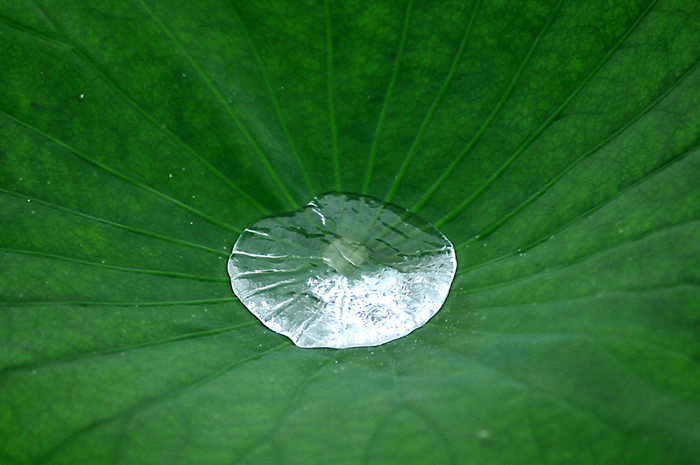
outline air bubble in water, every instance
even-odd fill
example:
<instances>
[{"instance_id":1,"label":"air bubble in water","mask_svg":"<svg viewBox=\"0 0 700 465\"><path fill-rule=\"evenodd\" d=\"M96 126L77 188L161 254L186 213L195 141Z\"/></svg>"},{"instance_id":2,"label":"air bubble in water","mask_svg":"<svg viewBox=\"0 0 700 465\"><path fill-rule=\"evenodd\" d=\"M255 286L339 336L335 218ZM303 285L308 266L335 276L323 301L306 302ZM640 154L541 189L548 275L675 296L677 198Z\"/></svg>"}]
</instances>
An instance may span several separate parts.
<instances>
[{"instance_id":1,"label":"air bubble in water","mask_svg":"<svg viewBox=\"0 0 700 465\"><path fill-rule=\"evenodd\" d=\"M439 310L447 296L456 268L455 251L449 240L427 222L404 209L367 196L342 193L331 193L314 198L306 207L294 212L260 220L241 234L228 261L228 269L234 293L249 310L269 328L290 338L297 346L343 348L379 345L406 335L424 324Z\"/></svg>"}]
</instances>

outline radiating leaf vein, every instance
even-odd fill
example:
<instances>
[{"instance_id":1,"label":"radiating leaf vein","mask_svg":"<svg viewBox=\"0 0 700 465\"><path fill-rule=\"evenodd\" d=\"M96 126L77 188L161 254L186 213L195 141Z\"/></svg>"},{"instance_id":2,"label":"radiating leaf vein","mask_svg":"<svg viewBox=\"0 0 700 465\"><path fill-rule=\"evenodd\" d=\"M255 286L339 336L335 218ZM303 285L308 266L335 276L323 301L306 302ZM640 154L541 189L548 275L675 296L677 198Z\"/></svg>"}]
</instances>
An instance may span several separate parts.
<instances>
[{"instance_id":1,"label":"radiating leaf vein","mask_svg":"<svg viewBox=\"0 0 700 465\"><path fill-rule=\"evenodd\" d=\"M201 218L214 225L240 235L242 231L211 216L204 213L199 210L169 196L135 179L123 174L96 160L86 155L55 137L5 112L0 110L0 114L21 126L51 141L77 157L95 167L104 171L117 178L158 197L183 209Z\"/></svg>"},{"instance_id":2,"label":"radiating leaf vein","mask_svg":"<svg viewBox=\"0 0 700 465\"><path fill-rule=\"evenodd\" d=\"M699 61L681 76L665 91L653 102L633 117L625 124L589 150L581 155L563 169L560 173L555 176L539 190L500 219L484 229L478 234L471 239L457 246L456 249L461 249L477 240L483 239L495 231L522 210L531 204L545 193L581 162L602 149L630 128L650 112L655 107L666 99L672 91L676 89L682 82L696 71L700 65ZM646 175L639 180L645 180L650 175ZM677 161L676 157L671 161ZM655 170L650 174L656 174ZM611 198L616 198L617 195Z\"/></svg>"},{"instance_id":3,"label":"radiating leaf vein","mask_svg":"<svg viewBox=\"0 0 700 465\"><path fill-rule=\"evenodd\" d=\"M420 142L441 102L444 98L457 71L458 66L474 27L483 0L477 0L463 36L462 40L446 77L434 100L425 116L413 141L385 198L385 202L391 202L399 188L407 171L409 165L414 155L418 149Z\"/></svg>"},{"instance_id":4,"label":"radiating leaf vein","mask_svg":"<svg viewBox=\"0 0 700 465\"><path fill-rule=\"evenodd\" d=\"M259 69L264 81L272 103L277 118L284 135L288 142L292 154L298 166L304 182L307 188L314 198L317 194L311 183L307 170L300 157L296 146L289 132L278 101L273 90L265 65L256 47L249 34L248 29L238 13L233 2L229 2L228 6L231 10L235 19L240 26L245 39L251 49L255 61Z\"/></svg>"},{"instance_id":5,"label":"radiating leaf vein","mask_svg":"<svg viewBox=\"0 0 700 465\"><path fill-rule=\"evenodd\" d=\"M0 247L0 252L13 253L39 257L54 260L58 260L90 266L99 267L112 270L131 273L147 274L157 276L180 279L191 280L206 282L228 282L230 278L218 277L213 277L193 275L182 273L158 270L151 270L111 265L83 260L52 254L35 251Z\"/></svg>"},{"instance_id":6,"label":"radiating leaf vein","mask_svg":"<svg viewBox=\"0 0 700 465\"><path fill-rule=\"evenodd\" d=\"M455 295L469 294L478 293L530 280L546 274L552 274L580 263L592 259L616 249L651 238L659 234L663 234L676 229L683 228L693 224L700 226L700 220L694 219L689 221L685 221L651 231L644 231L643 233L629 237L625 240L597 250L581 257L543 269L533 273L510 280L487 286L454 292Z\"/></svg>"},{"instance_id":7,"label":"radiating leaf vein","mask_svg":"<svg viewBox=\"0 0 700 465\"><path fill-rule=\"evenodd\" d=\"M495 182L510 166L559 116L566 108L570 104L617 51L620 47L638 27L642 23L658 0L653 0L632 25L617 42L596 65L592 70L581 82L577 87L562 103L523 143L487 180L484 184L477 189L455 208L435 224L436 227L440 228L457 217Z\"/></svg>"},{"instance_id":8,"label":"radiating leaf vein","mask_svg":"<svg viewBox=\"0 0 700 465\"><path fill-rule=\"evenodd\" d=\"M598 211L642 185L654 177L682 162L696 150L700 147L696 146L690 150L675 157L654 170L645 175L632 184L616 193L603 201L599 204L577 216L560 228L555 231L551 231L537 239L511 252L479 264L457 271L458 276L463 275L493 263L528 251L547 241L552 237L558 235L567 230L581 221L591 216L594 212ZM461 250L469 246L472 241L471 239L468 243L461 244L455 248Z\"/></svg>"},{"instance_id":9,"label":"radiating leaf vein","mask_svg":"<svg viewBox=\"0 0 700 465\"><path fill-rule=\"evenodd\" d=\"M0 375L4 375L20 371L28 371L35 370L92 358L121 353L153 346L166 344L199 338L211 336L259 324L259 320L255 320L235 325L211 330L197 331L173 337L114 348L103 349L82 353L72 354L67 356L51 359L47 359L10 366L0 369Z\"/></svg>"},{"instance_id":10,"label":"radiating leaf vein","mask_svg":"<svg viewBox=\"0 0 700 465\"><path fill-rule=\"evenodd\" d=\"M362 191L363 195L368 193L375 165L380 136L387 113L390 100L393 94L398 77L401 60L407 39L413 5L413 0L408 0L406 8L404 23L398 49L394 63L390 80L380 113L374 135L370 151L369 159Z\"/></svg>"},{"instance_id":11,"label":"radiating leaf vein","mask_svg":"<svg viewBox=\"0 0 700 465\"><path fill-rule=\"evenodd\" d=\"M232 120L240 131L272 179L291 207L295 209L299 208L299 205L283 183L258 144L238 116L227 102L219 90L193 58L171 30L162 22L146 4L143 0L138 0L140 5L173 43L186 59L215 97L219 102L221 106Z\"/></svg>"},{"instance_id":12,"label":"radiating leaf vein","mask_svg":"<svg viewBox=\"0 0 700 465\"><path fill-rule=\"evenodd\" d=\"M434 183L411 209L412 213L418 213L449 176L453 173L457 166L468 154L500 112L505 105L529 62L542 39L556 18L563 4L563 0L559 0L548 20L534 41L524 59L505 90L501 98L484 122L464 148Z\"/></svg>"},{"instance_id":13,"label":"radiating leaf vein","mask_svg":"<svg viewBox=\"0 0 700 465\"><path fill-rule=\"evenodd\" d=\"M52 209L104 224L109 226L127 231L139 235L199 250L219 256L224 257L229 257L228 253L223 252L198 244L175 238L171 236L167 236L114 222L109 220L84 213L74 209L45 201L34 197L0 188L0 193L13 196L19 198L31 200L31 202L45 206Z\"/></svg>"},{"instance_id":14,"label":"radiating leaf vein","mask_svg":"<svg viewBox=\"0 0 700 465\"><path fill-rule=\"evenodd\" d=\"M233 182L219 170L190 146L166 127L166 125L159 122L132 99L114 82L99 67L93 60L89 58L88 54L83 52L70 38L44 11L39 5L34 2L35 8L40 12L42 16L60 36L61 35L66 41L71 43L70 49L78 58L82 62L90 67L102 81L133 109L151 123L152 127L163 134L196 159L209 171L243 199L263 214L269 214L269 211Z\"/></svg>"},{"instance_id":15,"label":"radiating leaf vein","mask_svg":"<svg viewBox=\"0 0 700 465\"><path fill-rule=\"evenodd\" d=\"M132 417L137 414L177 398L202 387L220 378L228 373L235 368L249 362L251 362L290 345L291 341L285 341L277 346L253 355L249 356L237 361L210 375L183 386L177 389L149 399L139 402L135 405L113 415L95 420L84 426L74 431L53 447L44 453L38 456L34 463L48 463L50 459L77 439L103 425L123 418Z\"/></svg>"}]
</instances>

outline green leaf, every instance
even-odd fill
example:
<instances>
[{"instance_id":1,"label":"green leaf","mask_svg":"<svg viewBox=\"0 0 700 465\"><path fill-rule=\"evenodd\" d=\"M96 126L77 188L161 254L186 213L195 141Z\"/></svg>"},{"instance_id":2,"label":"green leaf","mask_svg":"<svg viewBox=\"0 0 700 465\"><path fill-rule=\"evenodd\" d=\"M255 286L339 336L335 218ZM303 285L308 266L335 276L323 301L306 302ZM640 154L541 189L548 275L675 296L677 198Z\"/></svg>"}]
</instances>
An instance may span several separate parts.
<instances>
[{"instance_id":1,"label":"green leaf","mask_svg":"<svg viewBox=\"0 0 700 465\"><path fill-rule=\"evenodd\" d=\"M0 8L0 463L15 464L369 464L386 463L535 464L700 464L700 3L688 0L474 2L449 0L174 2L160 0L60 2L2 0ZM335 190L369 194L407 208L439 227L458 248L459 272L444 308L424 327L383 347L341 350L303 350L262 326L232 295L226 271L227 256L240 231L266 215L293 210L319 194Z\"/></svg>"}]
</instances>

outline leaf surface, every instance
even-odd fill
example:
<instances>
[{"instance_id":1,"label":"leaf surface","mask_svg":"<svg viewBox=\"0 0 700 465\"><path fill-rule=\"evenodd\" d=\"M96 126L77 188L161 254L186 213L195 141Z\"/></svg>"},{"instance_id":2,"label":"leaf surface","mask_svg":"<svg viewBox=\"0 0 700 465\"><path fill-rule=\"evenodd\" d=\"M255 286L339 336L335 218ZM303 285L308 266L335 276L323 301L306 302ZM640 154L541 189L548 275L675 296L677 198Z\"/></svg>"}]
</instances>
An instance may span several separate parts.
<instances>
[{"instance_id":1,"label":"leaf surface","mask_svg":"<svg viewBox=\"0 0 700 465\"><path fill-rule=\"evenodd\" d=\"M700 464L700 32L700 5L691 0L638 0L619 5L596 0L523 2L392 0L373 1L167 2L162 0L0 3L0 464L254 464L259 463ZM385 346L338 351L301 349L263 327L232 295L225 264L239 232L266 215L289 211L328 191L362 192L406 207L438 227L457 247L459 270L444 308L423 328Z\"/></svg>"}]
</instances>

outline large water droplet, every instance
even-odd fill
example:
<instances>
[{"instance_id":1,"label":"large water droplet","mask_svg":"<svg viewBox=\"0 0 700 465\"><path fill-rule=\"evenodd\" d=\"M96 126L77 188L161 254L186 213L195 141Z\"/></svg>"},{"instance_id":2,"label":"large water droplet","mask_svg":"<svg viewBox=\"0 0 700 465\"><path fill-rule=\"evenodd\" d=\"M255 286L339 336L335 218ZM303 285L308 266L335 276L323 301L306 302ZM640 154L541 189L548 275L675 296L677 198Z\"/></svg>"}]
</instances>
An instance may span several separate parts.
<instances>
[{"instance_id":1,"label":"large water droplet","mask_svg":"<svg viewBox=\"0 0 700 465\"><path fill-rule=\"evenodd\" d=\"M241 234L227 263L233 291L245 306L269 328L288 337L298 346L341 348L379 345L406 335L424 324L439 310L447 296L456 268L454 248L448 239L427 222L404 209L367 196L332 193L314 198L306 207L294 212L260 220Z\"/></svg>"}]
</instances>

